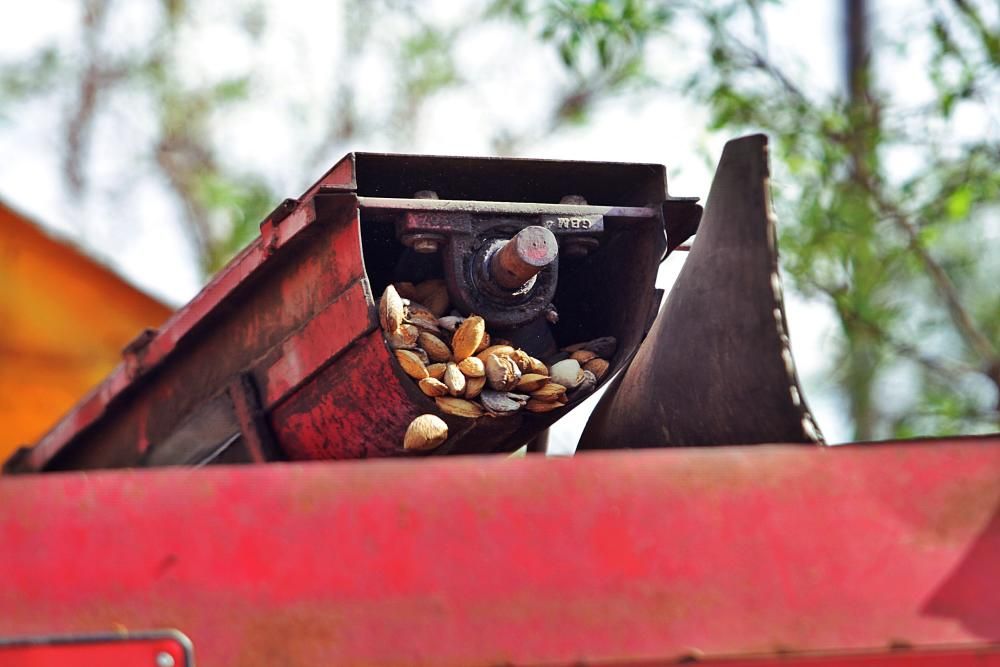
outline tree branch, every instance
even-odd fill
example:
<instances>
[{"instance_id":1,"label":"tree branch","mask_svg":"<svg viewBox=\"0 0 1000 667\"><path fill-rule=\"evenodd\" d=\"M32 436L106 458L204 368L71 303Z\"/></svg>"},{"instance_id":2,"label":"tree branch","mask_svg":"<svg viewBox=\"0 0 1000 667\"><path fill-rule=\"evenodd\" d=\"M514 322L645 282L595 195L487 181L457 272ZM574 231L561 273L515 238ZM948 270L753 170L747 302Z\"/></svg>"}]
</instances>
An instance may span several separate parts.
<instances>
[{"instance_id":1,"label":"tree branch","mask_svg":"<svg viewBox=\"0 0 1000 667\"><path fill-rule=\"evenodd\" d=\"M990 341L978 328L962 302L957 289L943 268L929 253L919 238L917 227L908 215L887 199L869 179L861 183L882 217L889 219L907 238L908 246L914 253L924 267L936 289L944 301L950 318L962 338L983 363L984 369L1000 363L1000 358L995 347Z\"/></svg>"}]
</instances>

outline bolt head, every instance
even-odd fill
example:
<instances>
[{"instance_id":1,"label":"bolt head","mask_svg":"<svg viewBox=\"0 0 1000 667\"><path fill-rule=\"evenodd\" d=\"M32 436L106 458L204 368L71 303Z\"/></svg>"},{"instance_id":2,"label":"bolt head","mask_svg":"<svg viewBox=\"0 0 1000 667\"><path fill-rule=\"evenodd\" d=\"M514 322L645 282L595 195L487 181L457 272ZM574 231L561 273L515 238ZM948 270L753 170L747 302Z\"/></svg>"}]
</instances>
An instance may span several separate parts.
<instances>
[{"instance_id":1,"label":"bolt head","mask_svg":"<svg viewBox=\"0 0 1000 667\"><path fill-rule=\"evenodd\" d=\"M160 651L156 656L155 661L156 667L175 667L175 660L172 655L164 651Z\"/></svg>"}]
</instances>

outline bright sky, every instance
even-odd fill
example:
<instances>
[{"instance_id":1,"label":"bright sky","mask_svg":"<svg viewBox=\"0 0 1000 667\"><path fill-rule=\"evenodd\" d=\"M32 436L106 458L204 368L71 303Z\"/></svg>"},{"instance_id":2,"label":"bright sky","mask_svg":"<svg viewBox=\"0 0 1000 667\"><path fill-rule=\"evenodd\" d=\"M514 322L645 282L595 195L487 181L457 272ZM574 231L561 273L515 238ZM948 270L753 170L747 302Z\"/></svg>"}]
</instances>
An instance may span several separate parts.
<instances>
[{"instance_id":1,"label":"bright sky","mask_svg":"<svg viewBox=\"0 0 1000 667\"><path fill-rule=\"evenodd\" d=\"M60 177L61 110L48 102L32 104L0 126L0 198L79 243L136 284L178 306L192 297L201 285L190 246L175 222L180 213L161 183L132 166L145 157L122 147L141 142L149 131L127 95L111 100L109 120L98 126L89 165L99 195L74 203L66 194ZM323 169L303 170L300 156L309 152L310 129L320 130L324 119L309 114L333 93L331 71L349 70L366 82L359 106L376 108L388 82L385 63L372 56L360 62L340 62L330 40L336 31L322 29L339 22L339 4L292 0L267 2L269 26L262 40L253 44L223 26L232 12L222 0L197 3L197 28L185 35L189 57L183 68L193 80L240 73L248 61L264 69L274 94L253 110L228 116L220 130L232 159L268 175L275 187L289 196L298 195ZM465 90L441 94L419 119L417 139L412 145L395 145L383 138L360 141L327 156L328 165L349 149L477 155L490 154L489 133L483 130L503 122L521 128L543 116L556 67L550 54L539 49L530 39L511 30L492 29L457 46L463 72L474 74L474 84ZM666 163L672 194L706 196L713 167L726 137L705 134L705 114L679 98L652 94L644 102L603 104L588 125L541 139L523 154L536 157ZM774 53L794 55L813 86L827 90L837 86L837 1L795 0L768 14ZM785 290L792 345L809 401L829 441L842 441L850 437L840 407L824 388L826 371L822 354L834 323L824 305L803 302ZM0 24L0 58L11 59L74 32L79 18L62 0L34 0L6 13ZM120 49L141 48L150 9L143 3L119 2L113 25ZM554 428L553 439L563 451L572 449L590 408L581 407ZM654 60L666 70L690 57L681 45L664 45ZM464 9L462 2L432 1L427 13L448 22ZM665 266L658 283L668 287L683 260L679 255ZM290 108L282 93L293 95L301 125L288 123Z\"/></svg>"}]
</instances>

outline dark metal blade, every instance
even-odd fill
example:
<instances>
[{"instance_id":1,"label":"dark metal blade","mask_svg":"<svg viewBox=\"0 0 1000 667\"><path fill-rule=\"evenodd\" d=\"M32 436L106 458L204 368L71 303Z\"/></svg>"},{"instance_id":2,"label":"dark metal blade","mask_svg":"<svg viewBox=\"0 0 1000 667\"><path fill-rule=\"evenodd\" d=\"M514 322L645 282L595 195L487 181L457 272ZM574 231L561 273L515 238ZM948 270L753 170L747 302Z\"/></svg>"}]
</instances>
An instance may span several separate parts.
<instances>
[{"instance_id":1,"label":"dark metal blade","mask_svg":"<svg viewBox=\"0 0 1000 667\"><path fill-rule=\"evenodd\" d=\"M727 142L716 172L696 240L659 316L629 367L610 388L591 417L578 449L790 442L815 443L823 441L799 386L789 345L778 266L777 244L768 186L767 138L761 134Z\"/></svg>"}]
</instances>

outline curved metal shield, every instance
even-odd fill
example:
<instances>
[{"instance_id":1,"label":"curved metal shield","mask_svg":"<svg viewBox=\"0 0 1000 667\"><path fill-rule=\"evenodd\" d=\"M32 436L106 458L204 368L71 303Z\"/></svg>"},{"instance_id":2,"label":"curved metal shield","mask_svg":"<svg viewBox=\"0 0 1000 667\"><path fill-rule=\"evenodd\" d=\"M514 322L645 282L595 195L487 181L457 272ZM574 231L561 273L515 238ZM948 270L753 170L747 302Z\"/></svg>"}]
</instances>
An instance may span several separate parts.
<instances>
[{"instance_id":1,"label":"curved metal shield","mask_svg":"<svg viewBox=\"0 0 1000 667\"><path fill-rule=\"evenodd\" d=\"M578 449L743 444L785 442L818 443L823 439L805 403L791 356L779 274L774 218L770 208L767 138L761 134L728 141L717 169L697 236L684 266L652 328L629 367L618 377L593 413Z\"/></svg>"}]
</instances>

